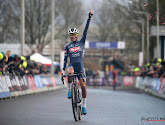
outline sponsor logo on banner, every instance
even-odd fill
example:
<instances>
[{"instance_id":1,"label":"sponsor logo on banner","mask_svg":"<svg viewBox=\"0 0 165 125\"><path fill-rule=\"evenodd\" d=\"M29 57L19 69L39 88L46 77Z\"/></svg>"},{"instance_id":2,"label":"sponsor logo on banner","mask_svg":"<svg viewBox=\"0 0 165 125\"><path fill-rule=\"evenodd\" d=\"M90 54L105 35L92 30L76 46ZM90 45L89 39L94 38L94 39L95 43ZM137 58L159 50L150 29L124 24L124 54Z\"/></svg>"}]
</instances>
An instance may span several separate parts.
<instances>
[{"instance_id":1,"label":"sponsor logo on banner","mask_svg":"<svg viewBox=\"0 0 165 125\"><path fill-rule=\"evenodd\" d=\"M157 81L157 79L155 78L153 78L152 85L152 87L153 91L156 85Z\"/></svg>"},{"instance_id":2,"label":"sponsor logo on banner","mask_svg":"<svg viewBox=\"0 0 165 125\"><path fill-rule=\"evenodd\" d=\"M9 75L5 75L6 82L8 86L8 87L10 90L10 92L13 92L14 90L12 85L11 82Z\"/></svg>"},{"instance_id":3,"label":"sponsor logo on banner","mask_svg":"<svg viewBox=\"0 0 165 125\"><path fill-rule=\"evenodd\" d=\"M122 76L117 76L117 84L120 85L122 84Z\"/></svg>"},{"instance_id":4,"label":"sponsor logo on banner","mask_svg":"<svg viewBox=\"0 0 165 125\"><path fill-rule=\"evenodd\" d=\"M92 78L89 78L89 79L88 83L87 81L88 85L93 85L94 83Z\"/></svg>"},{"instance_id":5,"label":"sponsor logo on banner","mask_svg":"<svg viewBox=\"0 0 165 125\"><path fill-rule=\"evenodd\" d=\"M156 92L158 92L160 87L160 79L157 79L155 89Z\"/></svg>"},{"instance_id":6,"label":"sponsor logo on banner","mask_svg":"<svg viewBox=\"0 0 165 125\"><path fill-rule=\"evenodd\" d=\"M46 77L43 76L41 77L43 86L48 86L49 83L48 82Z\"/></svg>"},{"instance_id":7,"label":"sponsor logo on banner","mask_svg":"<svg viewBox=\"0 0 165 125\"><path fill-rule=\"evenodd\" d=\"M36 90L37 88L33 78L33 76L29 75L28 74L28 78L30 83L33 90Z\"/></svg>"},{"instance_id":8,"label":"sponsor logo on banner","mask_svg":"<svg viewBox=\"0 0 165 125\"><path fill-rule=\"evenodd\" d=\"M140 77L137 77L136 79L136 83L135 87L138 88L139 88L140 84L139 86Z\"/></svg>"},{"instance_id":9,"label":"sponsor logo on banner","mask_svg":"<svg viewBox=\"0 0 165 125\"><path fill-rule=\"evenodd\" d=\"M28 88L31 89L32 89L32 87L30 83L29 78L26 74L25 76L25 80L27 83Z\"/></svg>"},{"instance_id":10,"label":"sponsor logo on banner","mask_svg":"<svg viewBox=\"0 0 165 125\"><path fill-rule=\"evenodd\" d=\"M159 91L159 93L164 93L163 90L163 89L165 86L165 79L163 79L165 78L161 79L161 83Z\"/></svg>"},{"instance_id":11,"label":"sponsor logo on banner","mask_svg":"<svg viewBox=\"0 0 165 125\"><path fill-rule=\"evenodd\" d=\"M22 81L23 79L24 84L26 89L29 89L27 81L26 76L23 76Z\"/></svg>"},{"instance_id":12,"label":"sponsor logo on banner","mask_svg":"<svg viewBox=\"0 0 165 125\"><path fill-rule=\"evenodd\" d=\"M102 83L102 78L96 78L97 80L98 85L100 85L101 87Z\"/></svg>"},{"instance_id":13,"label":"sponsor logo on banner","mask_svg":"<svg viewBox=\"0 0 165 125\"><path fill-rule=\"evenodd\" d=\"M7 97L11 96L10 91L8 87L6 82L5 77L1 78L0 79L0 98Z\"/></svg>"},{"instance_id":14,"label":"sponsor logo on banner","mask_svg":"<svg viewBox=\"0 0 165 125\"><path fill-rule=\"evenodd\" d=\"M23 80L25 85L28 86L28 84L25 76L23 76Z\"/></svg>"},{"instance_id":15,"label":"sponsor logo on banner","mask_svg":"<svg viewBox=\"0 0 165 125\"><path fill-rule=\"evenodd\" d=\"M89 48L117 48L117 42L107 42L99 41L101 42L96 41L98 42L89 42Z\"/></svg>"},{"instance_id":16,"label":"sponsor logo on banner","mask_svg":"<svg viewBox=\"0 0 165 125\"><path fill-rule=\"evenodd\" d=\"M52 84L51 78L48 76L46 76L46 78L48 82L48 86L51 86Z\"/></svg>"},{"instance_id":17,"label":"sponsor logo on banner","mask_svg":"<svg viewBox=\"0 0 165 125\"><path fill-rule=\"evenodd\" d=\"M149 78L145 77L143 83L145 85L147 85L148 81L148 79Z\"/></svg>"},{"instance_id":18,"label":"sponsor logo on banner","mask_svg":"<svg viewBox=\"0 0 165 125\"><path fill-rule=\"evenodd\" d=\"M134 79L135 78L126 76L123 78L123 82L124 86L133 86L134 84Z\"/></svg>"},{"instance_id":19,"label":"sponsor logo on banner","mask_svg":"<svg viewBox=\"0 0 165 125\"><path fill-rule=\"evenodd\" d=\"M37 88L42 88L43 87L41 79L39 75L34 75L35 85L36 83Z\"/></svg>"},{"instance_id":20,"label":"sponsor logo on banner","mask_svg":"<svg viewBox=\"0 0 165 125\"><path fill-rule=\"evenodd\" d=\"M18 76L15 76L16 84L17 85L19 90L22 90L21 85L19 81Z\"/></svg>"},{"instance_id":21,"label":"sponsor logo on banner","mask_svg":"<svg viewBox=\"0 0 165 125\"><path fill-rule=\"evenodd\" d=\"M117 48L120 49L125 49L125 42L123 41L118 41Z\"/></svg>"},{"instance_id":22,"label":"sponsor logo on banner","mask_svg":"<svg viewBox=\"0 0 165 125\"><path fill-rule=\"evenodd\" d=\"M52 75L51 77L52 85L55 86L56 86L56 82L54 77Z\"/></svg>"},{"instance_id":23,"label":"sponsor logo on banner","mask_svg":"<svg viewBox=\"0 0 165 125\"><path fill-rule=\"evenodd\" d=\"M161 93L165 94L165 82L162 86Z\"/></svg>"},{"instance_id":24,"label":"sponsor logo on banner","mask_svg":"<svg viewBox=\"0 0 165 125\"><path fill-rule=\"evenodd\" d=\"M11 82L12 86L16 86L16 81L15 83L14 76L11 74L9 74L9 75Z\"/></svg>"},{"instance_id":25,"label":"sponsor logo on banner","mask_svg":"<svg viewBox=\"0 0 165 125\"><path fill-rule=\"evenodd\" d=\"M143 77L140 77L139 83L139 87L142 88L144 86L143 81Z\"/></svg>"},{"instance_id":26,"label":"sponsor logo on banner","mask_svg":"<svg viewBox=\"0 0 165 125\"><path fill-rule=\"evenodd\" d=\"M146 88L152 88L151 84L152 86L152 78L146 77L144 80L145 89Z\"/></svg>"},{"instance_id":27,"label":"sponsor logo on banner","mask_svg":"<svg viewBox=\"0 0 165 125\"><path fill-rule=\"evenodd\" d=\"M8 87L12 87L9 76L7 75L5 75L6 82L8 86Z\"/></svg>"},{"instance_id":28,"label":"sponsor logo on banner","mask_svg":"<svg viewBox=\"0 0 165 125\"><path fill-rule=\"evenodd\" d=\"M23 77L22 77L19 75L18 77L20 85L21 85L22 90L26 90L25 83L24 85Z\"/></svg>"},{"instance_id":29,"label":"sponsor logo on banner","mask_svg":"<svg viewBox=\"0 0 165 125\"><path fill-rule=\"evenodd\" d=\"M63 84L60 77L57 75L55 75L56 85L62 85Z\"/></svg>"},{"instance_id":30,"label":"sponsor logo on banner","mask_svg":"<svg viewBox=\"0 0 165 125\"><path fill-rule=\"evenodd\" d=\"M9 90L7 85L6 82L5 78L3 78L5 77L1 78L0 84L1 83L2 92L8 92Z\"/></svg>"}]
</instances>

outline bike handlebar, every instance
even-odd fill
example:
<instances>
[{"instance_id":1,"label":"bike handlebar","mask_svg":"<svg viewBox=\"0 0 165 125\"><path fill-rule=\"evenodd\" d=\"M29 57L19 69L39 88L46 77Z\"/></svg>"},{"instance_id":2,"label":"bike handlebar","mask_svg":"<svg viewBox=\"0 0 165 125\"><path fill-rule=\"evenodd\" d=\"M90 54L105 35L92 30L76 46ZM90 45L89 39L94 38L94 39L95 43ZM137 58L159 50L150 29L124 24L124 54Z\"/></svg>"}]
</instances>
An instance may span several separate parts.
<instances>
[{"instance_id":1,"label":"bike handlebar","mask_svg":"<svg viewBox=\"0 0 165 125\"><path fill-rule=\"evenodd\" d=\"M74 74L62 75L61 80L63 83L64 85L64 79L62 78L67 77L71 77L81 75L83 80L83 82L85 82L84 77L82 72L79 74Z\"/></svg>"}]
</instances>

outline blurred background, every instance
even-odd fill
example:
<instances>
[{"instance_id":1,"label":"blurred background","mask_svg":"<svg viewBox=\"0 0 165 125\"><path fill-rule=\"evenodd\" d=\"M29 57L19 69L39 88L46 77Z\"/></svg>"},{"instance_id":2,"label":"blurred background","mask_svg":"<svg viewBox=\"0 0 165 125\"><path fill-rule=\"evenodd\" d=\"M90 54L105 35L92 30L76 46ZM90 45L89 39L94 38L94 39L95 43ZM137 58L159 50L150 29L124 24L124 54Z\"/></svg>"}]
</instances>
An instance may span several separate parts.
<instances>
[{"instance_id":1,"label":"blurred background","mask_svg":"<svg viewBox=\"0 0 165 125\"><path fill-rule=\"evenodd\" d=\"M164 47L160 49L162 36L163 42L165 33L164 28L165 9L164 8L165 0L159 0L159 9L157 9L157 0L135 0L131 1L127 0L83 0L55 0L54 13L54 46L54 61L58 62L62 65L62 56L61 52L63 51L64 45L71 41L66 33L70 27L77 27L80 31L79 39L81 38L90 9L91 9L94 14L89 29L86 41L88 45L91 42L101 42L101 46L93 48L87 45L84 60L87 70L103 70L101 71L109 70L111 64L117 68L122 70L126 70L132 66L141 66L149 62L155 58L164 58ZM50 59L51 57L51 29L52 25L51 20L52 17L51 0L24 0L24 4L22 6L22 1L18 0L0 0L0 50L4 52L10 50L14 54L28 56L30 56L35 53L38 53ZM114 42L118 43L121 42L118 46L112 47L111 46L107 47L104 46L105 42L109 43ZM159 21L159 38L157 40L157 24ZM21 51L21 46L24 46L23 51ZM24 19L22 16L23 12L24 12ZM158 15L160 19L156 19ZM24 25L22 25L22 21L24 21ZM24 11L22 11L23 7Z\"/></svg>"}]
</instances>

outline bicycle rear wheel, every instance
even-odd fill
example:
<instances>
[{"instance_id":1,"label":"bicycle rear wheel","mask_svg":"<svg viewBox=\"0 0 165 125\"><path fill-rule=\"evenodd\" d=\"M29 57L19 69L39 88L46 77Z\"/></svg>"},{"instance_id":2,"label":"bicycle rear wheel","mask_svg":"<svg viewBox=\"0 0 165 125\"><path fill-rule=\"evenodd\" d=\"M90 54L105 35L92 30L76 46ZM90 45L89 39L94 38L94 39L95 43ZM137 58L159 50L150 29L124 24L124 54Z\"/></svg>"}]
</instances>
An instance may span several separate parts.
<instances>
[{"instance_id":1,"label":"bicycle rear wheel","mask_svg":"<svg viewBox=\"0 0 165 125\"><path fill-rule=\"evenodd\" d=\"M71 89L72 101L72 105L73 115L76 122L79 118L78 115L78 111L77 100L78 102L77 89L78 89L77 86L76 87L73 83Z\"/></svg>"}]
</instances>

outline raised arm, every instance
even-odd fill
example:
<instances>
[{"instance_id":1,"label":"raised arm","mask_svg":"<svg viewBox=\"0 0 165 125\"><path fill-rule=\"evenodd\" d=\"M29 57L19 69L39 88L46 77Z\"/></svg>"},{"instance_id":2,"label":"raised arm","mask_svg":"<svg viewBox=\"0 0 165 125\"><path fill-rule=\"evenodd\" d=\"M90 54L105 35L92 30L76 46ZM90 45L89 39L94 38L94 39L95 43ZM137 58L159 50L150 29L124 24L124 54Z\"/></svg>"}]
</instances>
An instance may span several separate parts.
<instances>
[{"instance_id":1,"label":"raised arm","mask_svg":"<svg viewBox=\"0 0 165 125\"><path fill-rule=\"evenodd\" d=\"M85 44L86 37L89 25L91 18L93 14L90 10L89 15L89 17L86 24L83 34L83 35L80 41Z\"/></svg>"}]
</instances>

